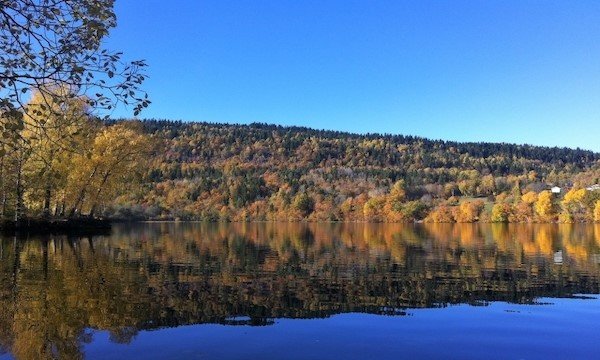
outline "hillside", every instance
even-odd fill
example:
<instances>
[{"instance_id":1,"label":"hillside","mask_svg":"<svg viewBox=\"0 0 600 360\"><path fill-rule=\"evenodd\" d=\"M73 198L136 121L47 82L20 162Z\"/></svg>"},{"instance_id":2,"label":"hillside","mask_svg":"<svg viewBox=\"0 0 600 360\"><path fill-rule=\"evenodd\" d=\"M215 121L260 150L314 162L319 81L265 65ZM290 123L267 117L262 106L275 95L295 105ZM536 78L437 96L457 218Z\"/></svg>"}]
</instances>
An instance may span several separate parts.
<instances>
[{"instance_id":1,"label":"hillside","mask_svg":"<svg viewBox=\"0 0 600 360\"><path fill-rule=\"evenodd\" d=\"M589 185L582 182L597 182L600 154L585 150L495 143L465 143L427 139L413 136L372 134L362 135L297 127L286 127L262 124L238 125L147 120L143 122L143 130L157 143L158 149L144 178L143 186L132 188L113 205L106 208L106 213L113 217L202 219L211 220L288 220L409 221L422 219L441 206L455 207L459 203L478 198L490 206L483 206L477 201L467 201L478 212L473 220L485 217L485 208L491 212L491 202L517 204L527 192L540 193L552 184L566 188ZM558 216L560 203L555 199ZM591 207L586 217L593 216ZM535 221L532 211L530 221Z\"/></svg>"}]
</instances>

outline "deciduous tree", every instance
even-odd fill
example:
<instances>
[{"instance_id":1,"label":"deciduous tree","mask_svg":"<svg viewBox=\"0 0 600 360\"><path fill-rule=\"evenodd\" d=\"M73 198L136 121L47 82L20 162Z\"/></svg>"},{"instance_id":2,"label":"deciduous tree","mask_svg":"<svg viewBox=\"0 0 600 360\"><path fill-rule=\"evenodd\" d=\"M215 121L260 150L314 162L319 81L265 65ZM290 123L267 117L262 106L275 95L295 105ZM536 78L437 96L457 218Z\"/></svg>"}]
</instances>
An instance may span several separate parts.
<instances>
[{"instance_id":1,"label":"deciduous tree","mask_svg":"<svg viewBox=\"0 0 600 360\"><path fill-rule=\"evenodd\" d=\"M16 141L27 120L23 114L29 91L34 90L49 104L60 104L85 94L85 100L90 107L99 111L112 109L120 102L133 105L136 114L149 104L147 94L139 88L145 78L144 70L146 66L144 61L123 62L121 53L102 49L102 41L116 24L116 17L113 10L114 0L13 0L0 2L0 113L4 114L4 119L0 124L0 142L5 144ZM42 117L42 113L31 112L29 116Z\"/></svg>"},{"instance_id":2,"label":"deciduous tree","mask_svg":"<svg viewBox=\"0 0 600 360\"><path fill-rule=\"evenodd\" d=\"M539 193L537 201L535 203L534 208L538 216L543 220L547 220L551 217L555 215L552 192L548 191L543 191Z\"/></svg>"},{"instance_id":3,"label":"deciduous tree","mask_svg":"<svg viewBox=\"0 0 600 360\"><path fill-rule=\"evenodd\" d=\"M512 214L512 208L510 204L506 203L498 203L493 206L492 210L491 219L492 222L504 223L508 222Z\"/></svg>"}]
</instances>

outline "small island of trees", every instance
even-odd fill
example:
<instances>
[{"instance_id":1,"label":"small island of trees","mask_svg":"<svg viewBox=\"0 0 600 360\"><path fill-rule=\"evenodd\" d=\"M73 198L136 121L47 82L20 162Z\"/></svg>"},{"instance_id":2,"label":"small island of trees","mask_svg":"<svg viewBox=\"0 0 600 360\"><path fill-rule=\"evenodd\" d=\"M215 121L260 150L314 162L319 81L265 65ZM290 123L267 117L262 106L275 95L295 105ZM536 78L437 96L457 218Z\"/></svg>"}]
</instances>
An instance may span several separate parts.
<instances>
[{"instance_id":1,"label":"small island of trees","mask_svg":"<svg viewBox=\"0 0 600 360\"><path fill-rule=\"evenodd\" d=\"M115 188L126 181L135 172L132 166L149 145L131 124L108 125L99 121L102 111L105 119L118 104L131 105L135 116L150 103L147 93L140 87L145 79L145 62L140 60L129 62L123 61L121 52L108 50L102 47L103 40L117 23L112 1L88 0L19 0L0 2L0 133L0 223L2 228L26 227L51 225L55 219L72 219L81 215L84 208L92 220L100 203L113 196Z\"/></svg>"}]
</instances>

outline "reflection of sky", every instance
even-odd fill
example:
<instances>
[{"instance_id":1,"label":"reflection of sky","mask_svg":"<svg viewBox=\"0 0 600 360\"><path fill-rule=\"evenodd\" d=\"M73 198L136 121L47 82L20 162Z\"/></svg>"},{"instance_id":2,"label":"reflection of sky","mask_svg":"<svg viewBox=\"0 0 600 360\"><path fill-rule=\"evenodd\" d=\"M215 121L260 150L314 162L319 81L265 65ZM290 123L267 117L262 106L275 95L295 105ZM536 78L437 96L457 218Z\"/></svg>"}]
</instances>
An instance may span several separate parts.
<instances>
[{"instance_id":1,"label":"reflection of sky","mask_svg":"<svg viewBox=\"0 0 600 360\"><path fill-rule=\"evenodd\" d=\"M113 344L106 332L95 333L94 342L85 347L85 353L90 359L111 358L138 358L142 353L146 359L195 358L208 359L326 359L473 358L541 359L556 358L572 359L593 358L597 355L598 325L600 321L600 298L594 295L594 299L539 299L540 305L521 305L498 302L483 306L461 305L438 309L421 309L409 310L409 316L383 316L353 313L338 315L325 319L299 320L286 319L276 320L275 325L260 327L212 325L198 325L152 331L141 331L129 345Z\"/></svg>"}]
</instances>

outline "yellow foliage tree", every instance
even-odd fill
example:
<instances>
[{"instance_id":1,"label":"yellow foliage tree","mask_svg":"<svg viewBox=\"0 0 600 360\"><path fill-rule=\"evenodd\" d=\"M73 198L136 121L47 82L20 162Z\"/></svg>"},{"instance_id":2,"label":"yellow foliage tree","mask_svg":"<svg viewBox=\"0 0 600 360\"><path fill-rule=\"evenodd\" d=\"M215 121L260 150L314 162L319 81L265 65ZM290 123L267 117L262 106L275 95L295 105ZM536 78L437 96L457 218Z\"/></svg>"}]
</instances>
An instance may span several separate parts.
<instances>
[{"instance_id":1,"label":"yellow foliage tree","mask_svg":"<svg viewBox=\"0 0 600 360\"><path fill-rule=\"evenodd\" d=\"M561 222L570 223L574 222L574 218L578 218L586 216L586 207L584 203L584 200L586 196L586 189L576 189L574 188L566 193L561 203L563 210L561 216Z\"/></svg>"},{"instance_id":2,"label":"yellow foliage tree","mask_svg":"<svg viewBox=\"0 0 600 360\"><path fill-rule=\"evenodd\" d=\"M385 197L381 196L378 196L371 198L364 204L363 209L364 220L370 222L379 222L383 221L383 210L385 203Z\"/></svg>"},{"instance_id":3,"label":"yellow foliage tree","mask_svg":"<svg viewBox=\"0 0 600 360\"><path fill-rule=\"evenodd\" d=\"M355 207L353 203L353 199L354 198L350 197L346 199L345 199L341 205L340 206L340 211L343 217L344 221L350 221L355 220Z\"/></svg>"},{"instance_id":4,"label":"yellow foliage tree","mask_svg":"<svg viewBox=\"0 0 600 360\"><path fill-rule=\"evenodd\" d=\"M594 212L594 219L596 222L600 222L600 200L598 200L595 205Z\"/></svg>"},{"instance_id":5,"label":"yellow foliage tree","mask_svg":"<svg viewBox=\"0 0 600 360\"><path fill-rule=\"evenodd\" d=\"M573 216L567 211L563 211L559 214L558 221L558 222L568 224L573 223Z\"/></svg>"},{"instance_id":6,"label":"yellow foliage tree","mask_svg":"<svg viewBox=\"0 0 600 360\"><path fill-rule=\"evenodd\" d=\"M518 223L531 222L533 217L533 206L538 199L538 194L533 191L529 191L521 196L520 201L516 202L513 207L512 212L509 218L509 222L514 222Z\"/></svg>"},{"instance_id":7,"label":"yellow foliage tree","mask_svg":"<svg viewBox=\"0 0 600 360\"><path fill-rule=\"evenodd\" d=\"M436 208L426 217L425 222L434 223L450 223L454 222L454 219L451 208L446 205L442 204Z\"/></svg>"},{"instance_id":8,"label":"yellow foliage tree","mask_svg":"<svg viewBox=\"0 0 600 360\"><path fill-rule=\"evenodd\" d=\"M552 193L549 191L543 191L539 193L537 201L535 203L534 208L539 217L543 220L547 220L550 217L554 215L554 206L552 198Z\"/></svg>"},{"instance_id":9,"label":"yellow foliage tree","mask_svg":"<svg viewBox=\"0 0 600 360\"><path fill-rule=\"evenodd\" d=\"M582 203L584 199L586 194L586 190L584 189L572 189L566 193L564 198L562 201L562 205L565 207L570 207L575 206Z\"/></svg>"},{"instance_id":10,"label":"yellow foliage tree","mask_svg":"<svg viewBox=\"0 0 600 360\"><path fill-rule=\"evenodd\" d=\"M479 220L479 216L484 207L483 201L466 201L460 204L459 207L454 209L454 217L457 222L462 223L466 223L475 222Z\"/></svg>"},{"instance_id":11,"label":"yellow foliage tree","mask_svg":"<svg viewBox=\"0 0 600 360\"><path fill-rule=\"evenodd\" d=\"M123 186L130 184L137 174L144 166L144 161L148 159L151 148L150 140L138 130L126 124L116 124L105 128L97 134L90 152L77 157L74 161L74 170L69 179L73 189L70 216L82 213L82 208L86 207L89 211L90 215L94 215L97 207L116 194Z\"/></svg>"},{"instance_id":12,"label":"yellow foliage tree","mask_svg":"<svg viewBox=\"0 0 600 360\"><path fill-rule=\"evenodd\" d=\"M40 92L35 92L25 110L25 126L22 136L28 150L28 157L24 170L28 178L28 195L31 211L41 207L45 216L50 215L50 207L53 200L57 204L57 192L61 192L65 185L72 166L72 160L75 155L82 152L85 147L90 141L89 135L93 136L94 128L85 99L75 96L67 101L60 103L47 98ZM69 90L64 88L60 88L53 91L62 93L65 97Z\"/></svg>"},{"instance_id":13,"label":"yellow foliage tree","mask_svg":"<svg viewBox=\"0 0 600 360\"><path fill-rule=\"evenodd\" d=\"M535 203L536 202L538 197L537 193L533 191L529 191L521 197L521 198L523 202L531 205Z\"/></svg>"},{"instance_id":14,"label":"yellow foliage tree","mask_svg":"<svg viewBox=\"0 0 600 360\"><path fill-rule=\"evenodd\" d=\"M524 201L520 201L513 206L512 212L509 218L509 222L520 223L525 223L532 222L533 216L533 211L532 204Z\"/></svg>"},{"instance_id":15,"label":"yellow foliage tree","mask_svg":"<svg viewBox=\"0 0 600 360\"><path fill-rule=\"evenodd\" d=\"M400 180L395 183L391 186L390 192L385 201L385 205L383 207L383 216L387 222L401 222L405 220L401 211L403 202L406 197L405 184L404 180Z\"/></svg>"},{"instance_id":16,"label":"yellow foliage tree","mask_svg":"<svg viewBox=\"0 0 600 360\"><path fill-rule=\"evenodd\" d=\"M400 202L404 201L406 197L405 184L404 180L399 180L393 185L390 191L390 198L396 201Z\"/></svg>"},{"instance_id":17,"label":"yellow foliage tree","mask_svg":"<svg viewBox=\"0 0 600 360\"><path fill-rule=\"evenodd\" d=\"M491 219L492 222L499 222L504 223L509 221L509 217L510 217L512 213L512 209L509 203L498 203L493 206L492 210Z\"/></svg>"}]
</instances>

